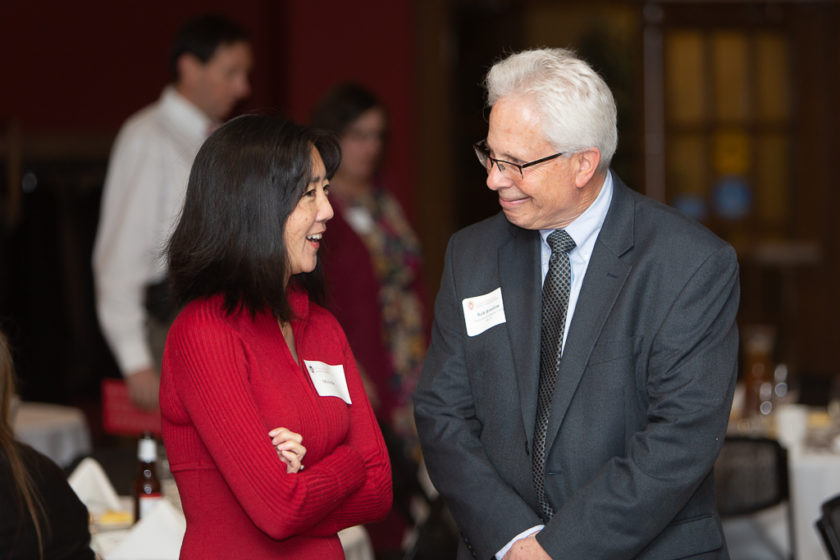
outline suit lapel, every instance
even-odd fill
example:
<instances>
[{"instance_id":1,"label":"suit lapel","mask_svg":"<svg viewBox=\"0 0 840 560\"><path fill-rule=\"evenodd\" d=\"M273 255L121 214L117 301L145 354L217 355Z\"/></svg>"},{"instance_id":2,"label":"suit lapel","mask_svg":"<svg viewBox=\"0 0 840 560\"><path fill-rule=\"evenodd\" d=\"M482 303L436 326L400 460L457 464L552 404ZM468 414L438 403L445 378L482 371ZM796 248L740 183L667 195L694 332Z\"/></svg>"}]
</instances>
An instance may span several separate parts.
<instances>
[{"instance_id":1,"label":"suit lapel","mask_svg":"<svg viewBox=\"0 0 840 560\"><path fill-rule=\"evenodd\" d=\"M539 232L524 230L508 224L511 234L509 241L499 248L499 273L510 341L521 406L522 419L528 443L528 449L532 449L533 427L535 422L539 373L541 301L539 295L541 291Z\"/></svg>"},{"instance_id":2,"label":"suit lapel","mask_svg":"<svg viewBox=\"0 0 840 560\"><path fill-rule=\"evenodd\" d=\"M587 269L569 330L553 399L547 434L547 442L554 441L588 362L593 348L618 295L631 269L631 264L620 258L633 247L634 202L627 187L613 173L614 187L611 205L598 237Z\"/></svg>"}]
</instances>

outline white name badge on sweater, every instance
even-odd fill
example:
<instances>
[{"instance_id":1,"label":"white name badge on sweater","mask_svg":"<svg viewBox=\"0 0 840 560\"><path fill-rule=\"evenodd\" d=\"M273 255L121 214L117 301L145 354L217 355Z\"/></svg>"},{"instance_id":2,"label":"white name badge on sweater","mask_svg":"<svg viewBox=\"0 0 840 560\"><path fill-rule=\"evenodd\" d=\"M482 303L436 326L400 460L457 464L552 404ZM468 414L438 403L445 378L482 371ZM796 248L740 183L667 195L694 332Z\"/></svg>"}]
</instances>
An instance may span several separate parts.
<instances>
[{"instance_id":1,"label":"white name badge on sweater","mask_svg":"<svg viewBox=\"0 0 840 560\"><path fill-rule=\"evenodd\" d=\"M340 398L348 404L352 404L347 385L344 370L342 365L332 365L317 361L303 360L318 394L323 397L331 396Z\"/></svg>"},{"instance_id":2,"label":"white name badge on sweater","mask_svg":"<svg viewBox=\"0 0 840 560\"><path fill-rule=\"evenodd\" d=\"M501 289L500 287L490 292L483 295L463 299L462 303L463 307L467 333L471 337L480 334L492 327L506 322Z\"/></svg>"}]
</instances>

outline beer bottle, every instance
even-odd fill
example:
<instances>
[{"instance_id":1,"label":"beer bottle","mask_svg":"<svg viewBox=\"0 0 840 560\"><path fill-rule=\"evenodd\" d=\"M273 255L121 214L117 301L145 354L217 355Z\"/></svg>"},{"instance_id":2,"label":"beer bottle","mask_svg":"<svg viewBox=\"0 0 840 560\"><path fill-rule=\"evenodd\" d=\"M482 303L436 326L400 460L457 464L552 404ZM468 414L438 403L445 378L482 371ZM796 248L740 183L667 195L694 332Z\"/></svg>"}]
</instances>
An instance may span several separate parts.
<instances>
[{"instance_id":1,"label":"beer bottle","mask_svg":"<svg viewBox=\"0 0 840 560\"><path fill-rule=\"evenodd\" d=\"M148 432L138 442L138 472L133 485L134 519L135 523L150 512L157 503L162 499L161 484L157 474L156 466L157 454L156 441Z\"/></svg>"}]
</instances>

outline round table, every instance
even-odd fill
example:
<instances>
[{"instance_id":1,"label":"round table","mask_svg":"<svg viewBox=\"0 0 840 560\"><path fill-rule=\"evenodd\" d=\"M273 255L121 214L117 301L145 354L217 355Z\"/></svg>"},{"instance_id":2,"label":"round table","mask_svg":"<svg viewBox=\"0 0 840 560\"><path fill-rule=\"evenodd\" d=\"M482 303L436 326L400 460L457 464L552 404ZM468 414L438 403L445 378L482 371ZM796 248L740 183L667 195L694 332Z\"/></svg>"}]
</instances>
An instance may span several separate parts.
<instances>
[{"instance_id":1,"label":"round table","mask_svg":"<svg viewBox=\"0 0 840 560\"><path fill-rule=\"evenodd\" d=\"M82 411L77 408L53 404L32 402L20 402L15 407L13 418L13 428L15 436L18 440L29 445L51 459L62 467L66 467L78 458L90 454L92 450L90 436L86 419Z\"/></svg>"}]
</instances>

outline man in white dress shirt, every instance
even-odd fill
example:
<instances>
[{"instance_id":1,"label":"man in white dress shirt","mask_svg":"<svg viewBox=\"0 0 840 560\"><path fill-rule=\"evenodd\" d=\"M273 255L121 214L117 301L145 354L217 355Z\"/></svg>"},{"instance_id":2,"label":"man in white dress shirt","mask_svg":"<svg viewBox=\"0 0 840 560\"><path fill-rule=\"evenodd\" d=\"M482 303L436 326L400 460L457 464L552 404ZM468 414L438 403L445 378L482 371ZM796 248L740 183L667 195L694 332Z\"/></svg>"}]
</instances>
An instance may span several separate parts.
<instances>
[{"instance_id":1,"label":"man in white dress shirt","mask_svg":"<svg viewBox=\"0 0 840 560\"><path fill-rule=\"evenodd\" d=\"M251 93L248 78L252 62L251 46L247 33L237 25L220 16L207 14L186 22L177 33L169 56L174 82L166 86L159 100L130 117L120 130L113 147L105 184L93 259L97 311L103 333L125 378L132 401L145 408L156 408L158 400L159 364L167 329L175 311L168 306L165 287L166 267L163 250L181 208L193 159L208 134L229 115L236 103Z\"/></svg>"}]
</instances>

